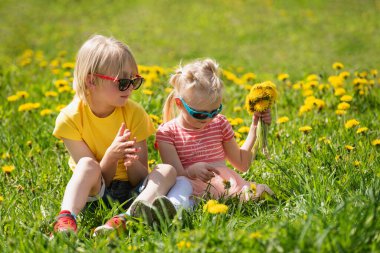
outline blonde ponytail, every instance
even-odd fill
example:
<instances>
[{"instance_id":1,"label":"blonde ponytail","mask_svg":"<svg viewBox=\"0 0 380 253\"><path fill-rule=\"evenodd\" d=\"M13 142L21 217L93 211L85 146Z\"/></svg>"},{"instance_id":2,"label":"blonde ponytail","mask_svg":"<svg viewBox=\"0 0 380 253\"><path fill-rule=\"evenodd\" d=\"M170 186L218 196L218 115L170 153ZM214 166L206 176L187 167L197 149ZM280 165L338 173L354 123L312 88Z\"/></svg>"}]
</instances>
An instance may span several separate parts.
<instances>
[{"instance_id":1,"label":"blonde ponytail","mask_svg":"<svg viewBox=\"0 0 380 253\"><path fill-rule=\"evenodd\" d=\"M169 121L173 118L175 117L173 110L175 97L174 95L175 93L173 89L168 96L165 102L163 112L163 122L165 123Z\"/></svg>"}]
</instances>

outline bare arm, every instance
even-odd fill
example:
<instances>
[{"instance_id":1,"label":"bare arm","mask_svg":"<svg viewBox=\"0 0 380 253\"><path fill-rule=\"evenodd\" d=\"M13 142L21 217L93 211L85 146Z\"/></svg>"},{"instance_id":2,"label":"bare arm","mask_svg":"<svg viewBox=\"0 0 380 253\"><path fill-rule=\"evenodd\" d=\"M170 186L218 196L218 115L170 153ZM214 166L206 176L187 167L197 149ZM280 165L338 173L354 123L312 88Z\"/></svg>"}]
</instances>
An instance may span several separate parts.
<instances>
[{"instance_id":1,"label":"bare arm","mask_svg":"<svg viewBox=\"0 0 380 253\"><path fill-rule=\"evenodd\" d=\"M270 110L262 113L255 113L253 117L253 121L250 128L248 135L242 147L239 146L234 139L223 143L223 145L226 155L227 160L237 169L244 172L248 170L251 164L252 160L252 153L251 151L256 140L256 131L258 122L261 117L265 124L271 124L271 119Z\"/></svg>"},{"instance_id":2,"label":"bare arm","mask_svg":"<svg viewBox=\"0 0 380 253\"><path fill-rule=\"evenodd\" d=\"M171 144L163 142L158 142L158 146L161 158L163 162L171 165L176 168L177 172L177 176L184 176L188 177L192 179L196 179L197 178L205 182L207 182L217 174L219 174L218 170L209 164L204 162L198 162L189 166L186 170L184 169L177 152L174 146Z\"/></svg>"},{"instance_id":3,"label":"bare arm","mask_svg":"<svg viewBox=\"0 0 380 253\"><path fill-rule=\"evenodd\" d=\"M127 171L128 179L133 186L137 185L138 183L148 175L148 152L146 140L145 140L135 143L134 147L138 149L138 154L136 158L131 158L132 160L130 163L127 158L123 161L127 168Z\"/></svg>"},{"instance_id":4,"label":"bare arm","mask_svg":"<svg viewBox=\"0 0 380 253\"><path fill-rule=\"evenodd\" d=\"M158 141L158 147L162 162L165 163L172 165L177 171L177 176L188 176L187 173L183 167L179 157L175 148L172 144L166 143L167 142Z\"/></svg>"}]
</instances>

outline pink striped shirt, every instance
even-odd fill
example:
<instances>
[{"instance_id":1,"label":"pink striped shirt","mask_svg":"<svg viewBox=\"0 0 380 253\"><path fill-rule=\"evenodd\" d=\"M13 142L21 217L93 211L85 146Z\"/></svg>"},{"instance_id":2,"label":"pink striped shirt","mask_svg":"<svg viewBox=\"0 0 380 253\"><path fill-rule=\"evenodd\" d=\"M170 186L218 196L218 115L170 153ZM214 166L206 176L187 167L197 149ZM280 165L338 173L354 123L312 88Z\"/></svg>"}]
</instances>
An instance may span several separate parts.
<instances>
[{"instance_id":1,"label":"pink striped shirt","mask_svg":"<svg viewBox=\"0 0 380 253\"><path fill-rule=\"evenodd\" d=\"M235 136L232 128L225 116L218 114L205 128L198 130L186 129L179 125L176 118L159 126L156 136L156 141L160 141L172 144L175 147L183 167L185 168L197 162L217 162L225 159L225 155L222 143L230 140Z\"/></svg>"}]
</instances>

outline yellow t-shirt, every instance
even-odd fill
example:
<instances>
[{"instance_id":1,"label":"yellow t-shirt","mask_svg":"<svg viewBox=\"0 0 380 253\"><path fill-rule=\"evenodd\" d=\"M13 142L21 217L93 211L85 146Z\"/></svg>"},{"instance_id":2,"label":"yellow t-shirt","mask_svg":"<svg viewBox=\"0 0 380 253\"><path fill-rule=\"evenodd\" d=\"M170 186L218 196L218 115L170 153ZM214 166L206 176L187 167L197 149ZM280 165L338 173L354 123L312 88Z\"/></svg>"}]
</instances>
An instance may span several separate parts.
<instances>
[{"instance_id":1,"label":"yellow t-shirt","mask_svg":"<svg viewBox=\"0 0 380 253\"><path fill-rule=\"evenodd\" d=\"M131 131L131 138L136 137L137 142L144 140L155 132L154 126L149 116L141 106L135 102L129 99L124 107L117 107L112 114L104 118L100 118L93 114L89 106L78 99L74 99L68 106L62 109L56 120L55 128L53 132L54 136L60 139L63 138L67 139L84 141L88 146L98 161L102 159L108 147L110 146L117 134L122 122L126 123L126 128ZM127 181L129 179L122 159L119 160L117 169L113 180ZM70 156L69 164L71 169L74 170L76 164Z\"/></svg>"}]
</instances>

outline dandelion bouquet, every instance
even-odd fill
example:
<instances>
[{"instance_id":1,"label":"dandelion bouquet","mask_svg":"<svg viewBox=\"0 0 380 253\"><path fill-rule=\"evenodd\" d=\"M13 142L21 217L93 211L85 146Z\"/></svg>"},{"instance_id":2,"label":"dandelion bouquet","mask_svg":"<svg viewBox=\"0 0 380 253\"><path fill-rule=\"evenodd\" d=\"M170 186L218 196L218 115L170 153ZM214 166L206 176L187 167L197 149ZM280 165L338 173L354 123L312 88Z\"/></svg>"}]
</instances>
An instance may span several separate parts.
<instances>
[{"instance_id":1,"label":"dandelion bouquet","mask_svg":"<svg viewBox=\"0 0 380 253\"><path fill-rule=\"evenodd\" d=\"M270 81L265 81L267 82L259 83L255 84L251 89L248 95L247 94L245 105L247 110L251 115L255 112L263 112L267 110L276 102L277 96L277 92L276 85ZM268 160L270 158L267 146L268 146L267 140L268 130L268 125L266 124L260 119L258 123L256 134L257 135L255 143L252 150L255 158L258 149L261 148Z\"/></svg>"}]
</instances>

